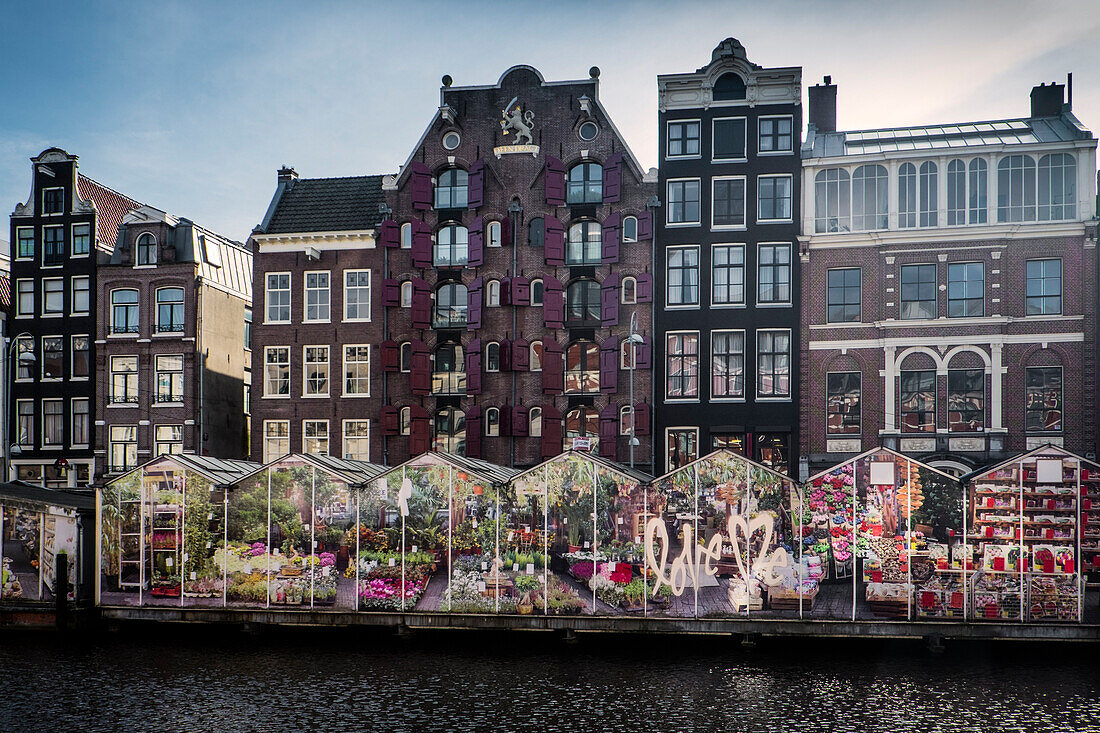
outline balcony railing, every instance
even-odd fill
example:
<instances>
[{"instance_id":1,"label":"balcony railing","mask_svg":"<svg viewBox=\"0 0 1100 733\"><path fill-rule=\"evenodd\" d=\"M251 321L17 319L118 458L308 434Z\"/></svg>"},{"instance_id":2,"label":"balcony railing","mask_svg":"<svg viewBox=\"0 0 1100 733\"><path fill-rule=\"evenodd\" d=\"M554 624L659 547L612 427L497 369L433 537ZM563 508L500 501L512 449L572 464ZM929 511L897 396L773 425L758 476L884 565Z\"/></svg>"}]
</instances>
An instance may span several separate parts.
<instances>
[{"instance_id":1,"label":"balcony railing","mask_svg":"<svg viewBox=\"0 0 1100 733\"><path fill-rule=\"evenodd\" d=\"M172 403L182 403L184 398L182 394L166 394L158 393L153 396L153 401L155 404Z\"/></svg>"},{"instance_id":2,"label":"balcony railing","mask_svg":"<svg viewBox=\"0 0 1100 733\"><path fill-rule=\"evenodd\" d=\"M111 333L116 334L139 333L139 324L111 324Z\"/></svg>"},{"instance_id":3,"label":"balcony railing","mask_svg":"<svg viewBox=\"0 0 1100 733\"><path fill-rule=\"evenodd\" d=\"M184 327L183 323L176 323L172 322L162 323L158 322L155 327L157 333L184 333Z\"/></svg>"},{"instance_id":4,"label":"balcony railing","mask_svg":"<svg viewBox=\"0 0 1100 733\"><path fill-rule=\"evenodd\" d=\"M109 403L114 404L137 404L140 400L136 394L134 395L111 395L109 398Z\"/></svg>"}]
</instances>

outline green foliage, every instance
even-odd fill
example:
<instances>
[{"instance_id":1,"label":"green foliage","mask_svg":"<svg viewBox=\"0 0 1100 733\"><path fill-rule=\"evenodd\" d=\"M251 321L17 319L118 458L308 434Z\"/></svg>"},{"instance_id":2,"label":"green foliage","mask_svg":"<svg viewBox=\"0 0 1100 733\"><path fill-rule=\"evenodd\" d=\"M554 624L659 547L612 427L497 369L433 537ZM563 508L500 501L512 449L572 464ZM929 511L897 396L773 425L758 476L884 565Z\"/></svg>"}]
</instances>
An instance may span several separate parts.
<instances>
[{"instance_id":1,"label":"green foliage","mask_svg":"<svg viewBox=\"0 0 1100 733\"><path fill-rule=\"evenodd\" d=\"M961 529L965 501L963 489L957 481L922 468L919 473L924 499L923 505L912 514L916 522L931 525L939 529L948 528Z\"/></svg>"}]
</instances>

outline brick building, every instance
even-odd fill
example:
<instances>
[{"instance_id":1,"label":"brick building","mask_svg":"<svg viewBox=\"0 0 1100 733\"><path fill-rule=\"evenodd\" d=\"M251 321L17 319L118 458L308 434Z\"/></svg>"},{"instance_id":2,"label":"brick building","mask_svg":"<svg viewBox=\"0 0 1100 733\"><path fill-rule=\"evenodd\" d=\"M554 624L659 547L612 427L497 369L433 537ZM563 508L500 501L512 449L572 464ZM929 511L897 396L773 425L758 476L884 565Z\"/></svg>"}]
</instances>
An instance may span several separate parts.
<instances>
[{"instance_id":1,"label":"brick building","mask_svg":"<svg viewBox=\"0 0 1100 733\"><path fill-rule=\"evenodd\" d=\"M802 445L813 466L829 465L880 443L957 473L1049 442L1089 456L1095 452L1096 223L1094 205L1095 139L1073 115L1058 83L1032 89L1030 115L1016 119L862 131L836 131L836 87L827 81L810 89L809 129L803 146L802 291Z\"/></svg>"}]
</instances>

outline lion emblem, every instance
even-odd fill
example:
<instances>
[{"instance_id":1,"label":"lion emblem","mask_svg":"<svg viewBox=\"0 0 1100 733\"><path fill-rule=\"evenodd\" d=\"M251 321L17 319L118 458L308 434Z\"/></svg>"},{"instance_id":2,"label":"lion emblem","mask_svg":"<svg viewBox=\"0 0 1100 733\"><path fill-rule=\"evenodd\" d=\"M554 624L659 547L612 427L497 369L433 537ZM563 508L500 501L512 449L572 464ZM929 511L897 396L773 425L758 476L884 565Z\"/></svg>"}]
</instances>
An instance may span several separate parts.
<instances>
[{"instance_id":1,"label":"lion emblem","mask_svg":"<svg viewBox=\"0 0 1100 733\"><path fill-rule=\"evenodd\" d=\"M528 110L524 113L517 103L518 97L514 97L511 101L502 111L502 117L500 124L504 135L514 132L516 137L514 145L528 144L533 144L532 129L535 116L533 110Z\"/></svg>"}]
</instances>

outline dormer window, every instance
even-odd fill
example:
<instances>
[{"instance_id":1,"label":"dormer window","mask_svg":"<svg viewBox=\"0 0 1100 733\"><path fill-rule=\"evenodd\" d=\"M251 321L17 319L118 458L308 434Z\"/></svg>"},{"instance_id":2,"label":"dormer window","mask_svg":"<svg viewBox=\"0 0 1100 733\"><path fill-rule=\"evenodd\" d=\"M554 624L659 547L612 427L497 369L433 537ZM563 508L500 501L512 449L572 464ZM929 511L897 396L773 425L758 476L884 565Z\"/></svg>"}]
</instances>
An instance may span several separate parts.
<instances>
[{"instance_id":1,"label":"dormer window","mask_svg":"<svg viewBox=\"0 0 1100 733\"><path fill-rule=\"evenodd\" d=\"M601 164L590 162L576 164L569 170L567 185L567 204L597 204L602 202L603 193L602 191L603 171Z\"/></svg>"},{"instance_id":2,"label":"dormer window","mask_svg":"<svg viewBox=\"0 0 1100 733\"><path fill-rule=\"evenodd\" d=\"M447 209L466 208L468 204L468 175L466 171L456 168L446 170L440 174L435 190L435 209Z\"/></svg>"},{"instance_id":3,"label":"dormer window","mask_svg":"<svg viewBox=\"0 0 1100 733\"><path fill-rule=\"evenodd\" d=\"M137 266L150 265L155 265L157 261L157 243L155 237L150 233L144 233L138 236L136 245L137 251Z\"/></svg>"},{"instance_id":4,"label":"dormer window","mask_svg":"<svg viewBox=\"0 0 1100 733\"><path fill-rule=\"evenodd\" d=\"M746 86L744 81L740 76L735 73L729 72L719 77L714 84L713 89L713 101L720 101L742 100L746 98Z\"/></svg>"},{"instance_id":5,"label":"dormer window","mask_svg":"<svg viewBox=\"0 0 1100 733\"><path fill-rule=\"evenodd\" d=\"M48 188L43 191L43 214L51 215L52 214L59 214L63 213L64 205L64 189L59 187L54 188Z\"/></svg>"}]
</instances>

